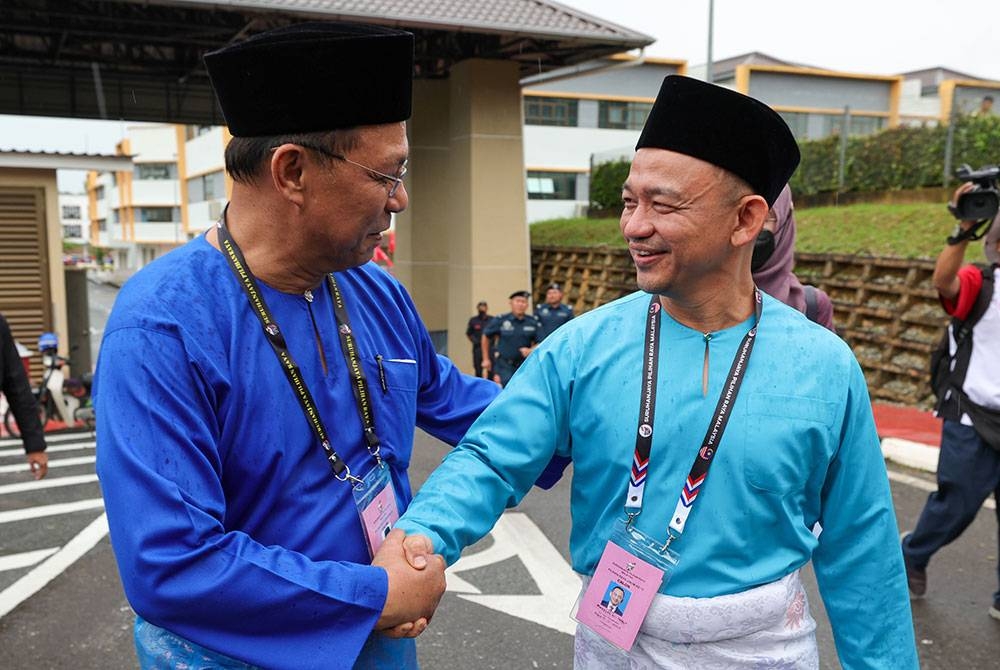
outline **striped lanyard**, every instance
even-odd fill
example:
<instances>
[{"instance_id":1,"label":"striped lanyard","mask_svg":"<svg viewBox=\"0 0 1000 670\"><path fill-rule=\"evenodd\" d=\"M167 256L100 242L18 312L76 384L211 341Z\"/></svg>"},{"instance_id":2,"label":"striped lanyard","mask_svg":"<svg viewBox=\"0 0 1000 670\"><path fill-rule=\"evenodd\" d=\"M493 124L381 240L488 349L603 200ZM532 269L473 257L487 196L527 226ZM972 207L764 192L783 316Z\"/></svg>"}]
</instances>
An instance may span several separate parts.
<instances>
[{"instance_id":1,"label":"striped lanyard","mask_svg":"<svg viewBox=\"0 0 1000 670\"><path fill-rule=\"evenodd\" d=\"M731 365L728 382L719 397L714 418L709 426L681 492L670 522L665 548L683 532L692 507L704 483L709 468L717 452L742 382L744 373L755 341L762 310L761 293L754 287L755 323L744 337ZM646 348L639 418L634 455L625 507L629 527L641 512L651 450L656 400L659 338L662 308L657 295L651 297L646 324Z\"/></svg>"}]
</instances>

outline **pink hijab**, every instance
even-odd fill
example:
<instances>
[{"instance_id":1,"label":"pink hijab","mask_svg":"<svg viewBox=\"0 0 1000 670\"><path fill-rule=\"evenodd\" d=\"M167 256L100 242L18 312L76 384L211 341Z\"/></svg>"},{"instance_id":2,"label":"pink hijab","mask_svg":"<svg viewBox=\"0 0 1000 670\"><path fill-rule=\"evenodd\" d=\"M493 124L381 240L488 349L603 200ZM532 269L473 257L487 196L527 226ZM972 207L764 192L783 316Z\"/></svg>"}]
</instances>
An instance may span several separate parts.
<instances>
[{"instance_id":1,"label":"pink hijab","mask_svg":"<svg viewBox=\"0 0 1000 670\"><path fill-rule=\"evenodd\" d=\"M786 185L772 206L777 219L774 232L775 242L775 249L773 254L753 276L756 285L764 292L804 313L806 307L802 284L793 273L796 230L794 210L790 188Z\"/></svg>"}]
</instances>

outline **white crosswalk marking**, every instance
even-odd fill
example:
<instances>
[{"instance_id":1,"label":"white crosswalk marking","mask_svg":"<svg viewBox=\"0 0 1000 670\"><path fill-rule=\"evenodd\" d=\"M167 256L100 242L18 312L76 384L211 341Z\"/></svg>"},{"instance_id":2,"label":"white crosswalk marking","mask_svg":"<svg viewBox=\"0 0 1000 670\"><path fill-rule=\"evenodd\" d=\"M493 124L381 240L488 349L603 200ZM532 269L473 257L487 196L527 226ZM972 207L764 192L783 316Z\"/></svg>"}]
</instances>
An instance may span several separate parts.
<instances>
[{"instance_id":1,"label":"white crosswalk marking","mask_svg":"<svg viewBox=\"0 0 1000 670\"><path fill-rule=\"evenodd\" d=\"M56 468L96 463L96 456L85 456L62 459L50 459L48 465L49 470ZM30 470L30 465L26 462L20 464L0 466L0 474L19 472L26 472Z\"/></svg>"},{"instance_id":2,"label":"white crosswalk marking","mask_svg":"<svg viewBox=\"0 0 1000 670\"><path fill-rule=\"evenodd\" d=\"M0 485L0 495L32 491L36 490L69 486L91 483L98 481L97 474L91 474L89 475L81 475L61 477L47 477L41 480L35 480L7 485Z\"/></svg>"},{"instance_id":3,"label":"white crosswalk marking","mask_svg":"<svg viewBox=\"0 0 1000 670\"><path fill-rule=\"evenodd\" d=\"M96 441L92 432L46 435L49 456L49 472L46 478L36 481L28 477L29 468L19 439L0 439L0 482L0 497L3 501L0 525L68 515L84 512L84 518L59 520L55 527L70 530L69 539L59 530L60 546L32 546L26 542L30 538L44 538L46 543L53 541L48 532L26 534L20 540L22 544L7 543L8 538L17 541L7 530L3 531L8 554L0 556L0 574L28 569L0 593L0 620L22 602L31 597L97 544L107 533L107 521L103 511L103 499L93 497L94 488L82 488L99 482L94 470ZM45 499L45 490L65 489L62 499L71 501L51 504L37 504ZM59 476L60 471L73 466L85 467L86 473ZM86 511L93 511L87 519Z\"/></svg>"},{"instance_id":4,"label":"white crosswalk marking","mask_svg":"<svg viewBox=\"0 0 1000 670\"><path fill-rule=\"evenodd\" d=\"M51 434L47 434L45 440L48 445L85 440L94 440L94 432L69 432L71 433ZM21 447L23 442L18 438L0 438L0 448L11 447Z\"/></svg>"},{"instance_id":5,"label":"white crosswalk marking","mask_svg":"<svg viewBox=\"0 0 1000 670\"><path fill-rule=\"evenodd\" d=\"M58 551L58 547L54 547L45 549L8 555L4 556L0 556L0 572L32 566Z\"/></svg>"},{"instance_id":6,"label":"white crosswalk marking","mask_svg":"<svg viewBox=\"0 0 1000 670\"><path fill-rule=\"evenodd\" d=\"M93 547L108 533L107 514L102 514L62 548L6 589L0 593L0 619L22 602L33 595L66 569Z\"/></svg>"},{"instance_id":7,"label":"white crosswalk marking","mask_svg":"<svg viewBox=\"0 0 1000 670\"><path fill-rule=\"evenodd\" d=\"M8 523L56 515L66 514L83 510L103 508L103 499L97 498L66 503L61 503L0 512L0 524Z\"/></svg>"},{"instance_id":8,"label":"white crosswalk marking","mask_svg":"<svg viewBox=\"0 0 1000 670\"><path fill-rule=\"evenodd\" d=\"M66 444L48 445L45 451L49 454L70 451L86 449L91 449L96 447L96 441L83 442L72 444ZM7 457L11 457L24 458L25 454L22 448L15 448L11 449L0 449L0 458Z\"/></svg>"}]
</instances>

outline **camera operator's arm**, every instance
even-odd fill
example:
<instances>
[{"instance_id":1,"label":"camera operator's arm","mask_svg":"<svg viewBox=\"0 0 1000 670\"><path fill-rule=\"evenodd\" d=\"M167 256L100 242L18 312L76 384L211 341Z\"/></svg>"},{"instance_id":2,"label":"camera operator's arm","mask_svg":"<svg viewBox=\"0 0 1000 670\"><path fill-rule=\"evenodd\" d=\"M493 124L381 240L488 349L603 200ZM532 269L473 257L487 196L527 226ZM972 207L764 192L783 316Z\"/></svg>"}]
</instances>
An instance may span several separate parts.
<instances>
[{"instance_id":1,"label":"camera operator's arm","mask_svg":"<svg viewBox=\"0 0 1000 670\"><path fill-rule=\"evenodd\" d=\"M950 301L954 300L959 293L960 283L958 276L958 272L964 260L964 255L969 240L965 239L955 244L948 243L938 256L933 275L933 284L935 288L944 299ZM974 183L964 183L955 190L952 199L952 206L956 203L960 195L974 188ZM966 231L976 223L972 221L961 221L958 226Z\"/></svg>"}]
</instances>

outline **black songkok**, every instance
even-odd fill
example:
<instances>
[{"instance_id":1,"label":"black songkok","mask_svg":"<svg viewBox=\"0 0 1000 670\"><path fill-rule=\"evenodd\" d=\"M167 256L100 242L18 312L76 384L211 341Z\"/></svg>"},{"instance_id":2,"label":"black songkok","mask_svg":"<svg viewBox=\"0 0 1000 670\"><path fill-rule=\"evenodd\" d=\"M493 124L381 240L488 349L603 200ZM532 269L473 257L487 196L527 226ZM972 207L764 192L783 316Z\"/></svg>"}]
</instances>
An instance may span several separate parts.
<instances>
[{"instance_id":1,"label":"black songkok","mask_svg":"<svg viewBox=\"0 0 1000 670\"><path fill-rule=\"evenodd\" d=\"M230 132L235 136L246 137L327 131L358 126L383 124L407 120L411 114L414 38L407 32L369 25L313 22L298 24L258 34L246 40L206 54L204 60Z\"/></svg>"},{"instance_id":2,"label":"black songkok","mask_svg":"<svg viewBox=\"0 0 1000 670\"><path fill-rule=\"evenodd\" d=\"M659 148L691 156L720 167L740 177L772 205L799 163L800 153L793 135L780 115L759 101L731 90L679 75L670 75L665 78L635 148Z\"/></svg>"}]
</instances>

